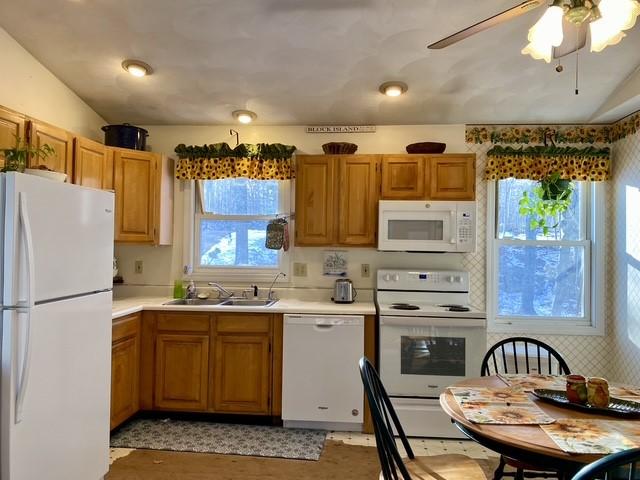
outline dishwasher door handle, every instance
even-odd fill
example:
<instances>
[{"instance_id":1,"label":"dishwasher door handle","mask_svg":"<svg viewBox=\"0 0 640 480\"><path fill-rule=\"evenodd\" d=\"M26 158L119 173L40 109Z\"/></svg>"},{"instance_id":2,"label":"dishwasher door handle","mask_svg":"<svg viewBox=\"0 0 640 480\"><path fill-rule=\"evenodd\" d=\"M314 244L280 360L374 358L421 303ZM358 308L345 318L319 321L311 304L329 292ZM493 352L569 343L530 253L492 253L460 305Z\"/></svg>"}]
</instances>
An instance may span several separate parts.
<instances>
[{"instance_id":1,"label":"dishwasher door handle","mask_svg":"<svg viewBox=\"0 0 640 480\"><path fill-rule=\"evenodd\" d=\"M314 326L317 331L328 331L333 329L336 325L328 324L316 324Z\"/></svg>"}]
</instances>

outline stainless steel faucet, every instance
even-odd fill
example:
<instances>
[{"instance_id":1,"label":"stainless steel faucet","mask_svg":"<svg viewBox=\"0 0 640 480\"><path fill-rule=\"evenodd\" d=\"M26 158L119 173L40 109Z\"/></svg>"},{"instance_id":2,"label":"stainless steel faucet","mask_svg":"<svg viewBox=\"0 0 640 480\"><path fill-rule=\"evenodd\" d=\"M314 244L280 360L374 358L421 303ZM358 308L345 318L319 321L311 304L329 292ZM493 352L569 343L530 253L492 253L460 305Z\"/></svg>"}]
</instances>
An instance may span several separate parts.
<instances>
[{"instance_id":1,"label":"stainless steel faucet","mask_svg":"<svg viewBox=\"0 0 640 480\"><path fill-rule=\"evenodd\" d=\"M286 274L283 272L279 272L274 278L270 286L268 291L267 298L269 300L276 300L274 299L272 290L274 285L279 277L281 276L286 277Z\"/></svg>"},{"instance_id":2,"label":"stainless steel faucet","mask_svg":"<svg viewBox=\"0 0 640 480\"><path fill-rule=\"evenodd\" d=\"M214 287L221 294L227 297L232 297L234 296L234 292L230 292L227 290L221 285L215 282L208 282L208 285Z\"/></svg>"}]
</instances>

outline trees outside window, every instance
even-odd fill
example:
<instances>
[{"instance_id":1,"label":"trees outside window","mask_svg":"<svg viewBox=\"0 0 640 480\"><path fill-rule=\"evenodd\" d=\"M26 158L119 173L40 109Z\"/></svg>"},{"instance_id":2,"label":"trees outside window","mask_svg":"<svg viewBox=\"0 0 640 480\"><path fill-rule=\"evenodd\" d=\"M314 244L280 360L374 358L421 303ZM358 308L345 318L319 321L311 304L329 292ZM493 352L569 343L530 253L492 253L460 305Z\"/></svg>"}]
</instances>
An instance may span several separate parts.
<instances>
[{"instance_id":1,"label":"trees outside window","mask_svg":"<svg viewBox=\"0 0 640 480\"><path fill-rule=\"evenodd\" d=\"M495 327L508 326L506 331L530 332L535 329L540 333L551 333L570 325L590 328L594 328L594 283L594 274L601 273L595 264L603 260L594 256L602 254L600 248L593 249L598 236L594 225L593 206L596 200L592 185L587 182L576 182L571 207L561 215L560 222L545 235L541 229L531 229L530 224L531 218L521 214L519 203L524 191L531 192L536 185L535 181L509 178L497 182L495 194L490 201L494 218L490 218L489 257L490 278L488 292L489 310L491 314L490 323Z\"/></svg>"},{"instance_id":2,"label":"trees outside window","mask_svg":"<svg viewBox=\"0 0 640 480\"><path fill-rule=\"evenodd\" d=\"M194 207L193 238L193 267L195 272L224 274L232 271L246 273L250 278L251 272L267 273L284 269L286 260L281 251L267 249L265 245L267 224L278 215L289 210L288 199L288 182L272 180L254 180L243 178L231 178L229 179L197 181Z\"/></svg>"}]
</instances>

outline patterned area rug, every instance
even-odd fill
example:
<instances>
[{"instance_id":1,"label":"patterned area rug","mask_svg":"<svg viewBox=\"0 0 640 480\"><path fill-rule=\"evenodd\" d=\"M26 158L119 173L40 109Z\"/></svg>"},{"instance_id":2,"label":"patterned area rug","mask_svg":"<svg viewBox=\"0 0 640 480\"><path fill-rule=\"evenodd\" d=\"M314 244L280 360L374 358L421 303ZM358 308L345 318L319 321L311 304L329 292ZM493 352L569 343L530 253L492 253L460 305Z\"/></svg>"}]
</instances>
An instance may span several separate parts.
<instances>
[{"instance_id":1,"label":"patterned area rug","mask_svg":"<svg viewBox=\"0 0 640 480\"><path fill-rule=\"evenodd\" d=\"M288 429L277 427L212 423L199 421L140 419L135 420L124 426L111 436L111 447L175 451L184 452L210 453L306 460L318 460L323 449L327 432L319 430L295 429Z\"/></svg>"}]
</instances>

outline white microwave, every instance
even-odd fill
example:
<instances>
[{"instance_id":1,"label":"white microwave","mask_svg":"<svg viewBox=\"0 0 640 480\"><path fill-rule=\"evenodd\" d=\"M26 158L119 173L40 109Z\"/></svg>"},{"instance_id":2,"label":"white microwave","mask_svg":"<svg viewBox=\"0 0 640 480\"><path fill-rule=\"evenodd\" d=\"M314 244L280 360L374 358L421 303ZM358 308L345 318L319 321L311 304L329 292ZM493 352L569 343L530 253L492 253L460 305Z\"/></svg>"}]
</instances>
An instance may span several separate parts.
<instances>
[{"instance_id":1,"label":"white microwave","mask_svg":"<svg viewBox=\"0 0 640 480\"><path fill-rule=\"evenodd\" d=\"M474 252L476 247L476 203L472 201L385 201L379 201L378 250L385 251L434 252Z\"/></svg>"}]
</instances>

